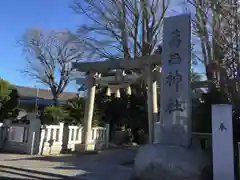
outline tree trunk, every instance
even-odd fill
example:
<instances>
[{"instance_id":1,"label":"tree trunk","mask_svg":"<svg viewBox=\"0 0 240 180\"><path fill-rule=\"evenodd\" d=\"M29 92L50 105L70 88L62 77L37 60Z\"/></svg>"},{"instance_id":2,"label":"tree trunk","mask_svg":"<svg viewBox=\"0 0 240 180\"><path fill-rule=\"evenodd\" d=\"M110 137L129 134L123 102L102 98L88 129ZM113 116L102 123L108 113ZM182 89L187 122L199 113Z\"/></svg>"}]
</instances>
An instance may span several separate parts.
<instances>
[{"instance_id":1,"label":"tree trunk","mask_svg":"<svg viewBox=\"0 0 240 180\"><path fill-rule=\"evenodd\" d=\"M53 104L54 106L58 106L58 97L53 97Z\"/></svg>"}]
</instances>

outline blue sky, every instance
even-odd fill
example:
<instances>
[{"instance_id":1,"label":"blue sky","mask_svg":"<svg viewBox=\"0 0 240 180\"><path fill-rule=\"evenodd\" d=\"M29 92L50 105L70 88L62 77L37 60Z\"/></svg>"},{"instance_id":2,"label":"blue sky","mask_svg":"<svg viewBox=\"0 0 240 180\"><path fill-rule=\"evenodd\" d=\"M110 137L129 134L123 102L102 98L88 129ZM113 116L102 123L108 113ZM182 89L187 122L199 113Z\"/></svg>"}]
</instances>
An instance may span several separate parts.
<instances>
[{"instance_id":1,"label":"blue sky","mask_svg":"<svg viewBox=\"0 0 240 180\"><path fill-rule=\"evenodd\" d=\"M21 36L27 28L34 27L42 27L50 30L54 29L58 30L71 29L75 29L77 25L81 23L82 20L79 16L75 15L69 7L69 2L71 1L65 0L1 0L0 11L0 20L1 24L0 37L0 77L4 78L14 84L28 86L35 86L42 87L42 85L38 84L34 81L22 75L18 70L24 68L24 58L21 49L16 42ZM68 87L72 90L74 87Z\"/></svg>"},{"instance_id":2,"label":"blue sky","mask_svg":"<svg viewBox=\"0 0 240 180\"><path fill-rule=\"evenodd\" d=\"M14 84L18 85L44 87L40 84L37 84L36 81L29 78L20 73L19 70L25 67L24 61L24 57L21 49L16 42L21 36L27 28L35 27L39 27L49 30L60 30L69 29L74 30L76 26L82 23L87 23L79 16L74 14L69 7L70 0L1 0L0 11L0 20L1 24L0 37L0 77L5 79ZM76 90L76 86L73 82L66 90Z\"/></svg>"}]
</instances>

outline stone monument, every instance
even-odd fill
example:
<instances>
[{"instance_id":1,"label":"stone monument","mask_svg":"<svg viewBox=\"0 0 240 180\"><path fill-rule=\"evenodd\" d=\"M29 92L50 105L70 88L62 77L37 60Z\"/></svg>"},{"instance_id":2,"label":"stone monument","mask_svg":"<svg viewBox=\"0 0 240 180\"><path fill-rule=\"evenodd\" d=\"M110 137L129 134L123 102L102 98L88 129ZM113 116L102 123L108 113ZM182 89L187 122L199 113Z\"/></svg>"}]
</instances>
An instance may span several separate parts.
<instances>
[{"instance_id":1,"label":"stone monument","mask_svg":"<svg viewBox=\"0 0 240 180\"><path fill-rule=\"evenodd\" d=\"M190 15L181 15L179 16L169 17L164 19L163 38L163 60L161 78L161 90L160 105L161 109L160 114L160 130L158 135L159 143L145 146L140 148L135 160L134 175L138 180L187 180L207 180L206 174L203 170L207 167L208 162L205 156L201 150L191 146L191 98L190 96L191 88L189 84L190 76L191 54L191 19Z\"/></svg>"}]
</instances>

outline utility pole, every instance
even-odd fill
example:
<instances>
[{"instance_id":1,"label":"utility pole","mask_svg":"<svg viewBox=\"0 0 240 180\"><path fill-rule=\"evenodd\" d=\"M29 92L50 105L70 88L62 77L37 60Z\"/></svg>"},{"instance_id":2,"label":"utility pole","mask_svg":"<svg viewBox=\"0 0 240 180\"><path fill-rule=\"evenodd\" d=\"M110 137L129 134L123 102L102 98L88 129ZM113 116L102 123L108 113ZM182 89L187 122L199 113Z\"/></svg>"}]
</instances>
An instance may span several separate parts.
<instances>
[{"instance_id":1,"label":"utility pole","mask_svg":"<svg viewBox=\"0 0 240 180\"><path fill-rule=\"evenodd\" d=\"M36 94L35 105L35 112L38 116L38 100L39 92L39 88L37 86L36 90Z\"/></svg>"}]
</instances>

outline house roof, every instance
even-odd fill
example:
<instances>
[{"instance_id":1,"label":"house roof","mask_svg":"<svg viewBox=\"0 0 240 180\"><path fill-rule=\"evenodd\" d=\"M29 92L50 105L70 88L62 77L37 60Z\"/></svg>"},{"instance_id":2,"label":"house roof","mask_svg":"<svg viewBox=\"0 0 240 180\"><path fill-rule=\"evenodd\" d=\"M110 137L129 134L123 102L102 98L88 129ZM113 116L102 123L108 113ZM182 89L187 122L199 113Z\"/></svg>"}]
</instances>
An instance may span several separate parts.
<instances>
[{"instance_id":1,"label":"house roof","mask_svg":"<svg viewBox=\"0 0 240 180\"><path fill-rule=\"evenodd\" d=\"M16 86L17 89L20 97L37 97L49 100L51 100L53 99L51 91L46 89L35 88L20 86ZM76 97L76 93L72 92L64 92L60 95L59 99L60 101L64 101L70 99L74 97Z\"/></svg>"}]
</instances>

